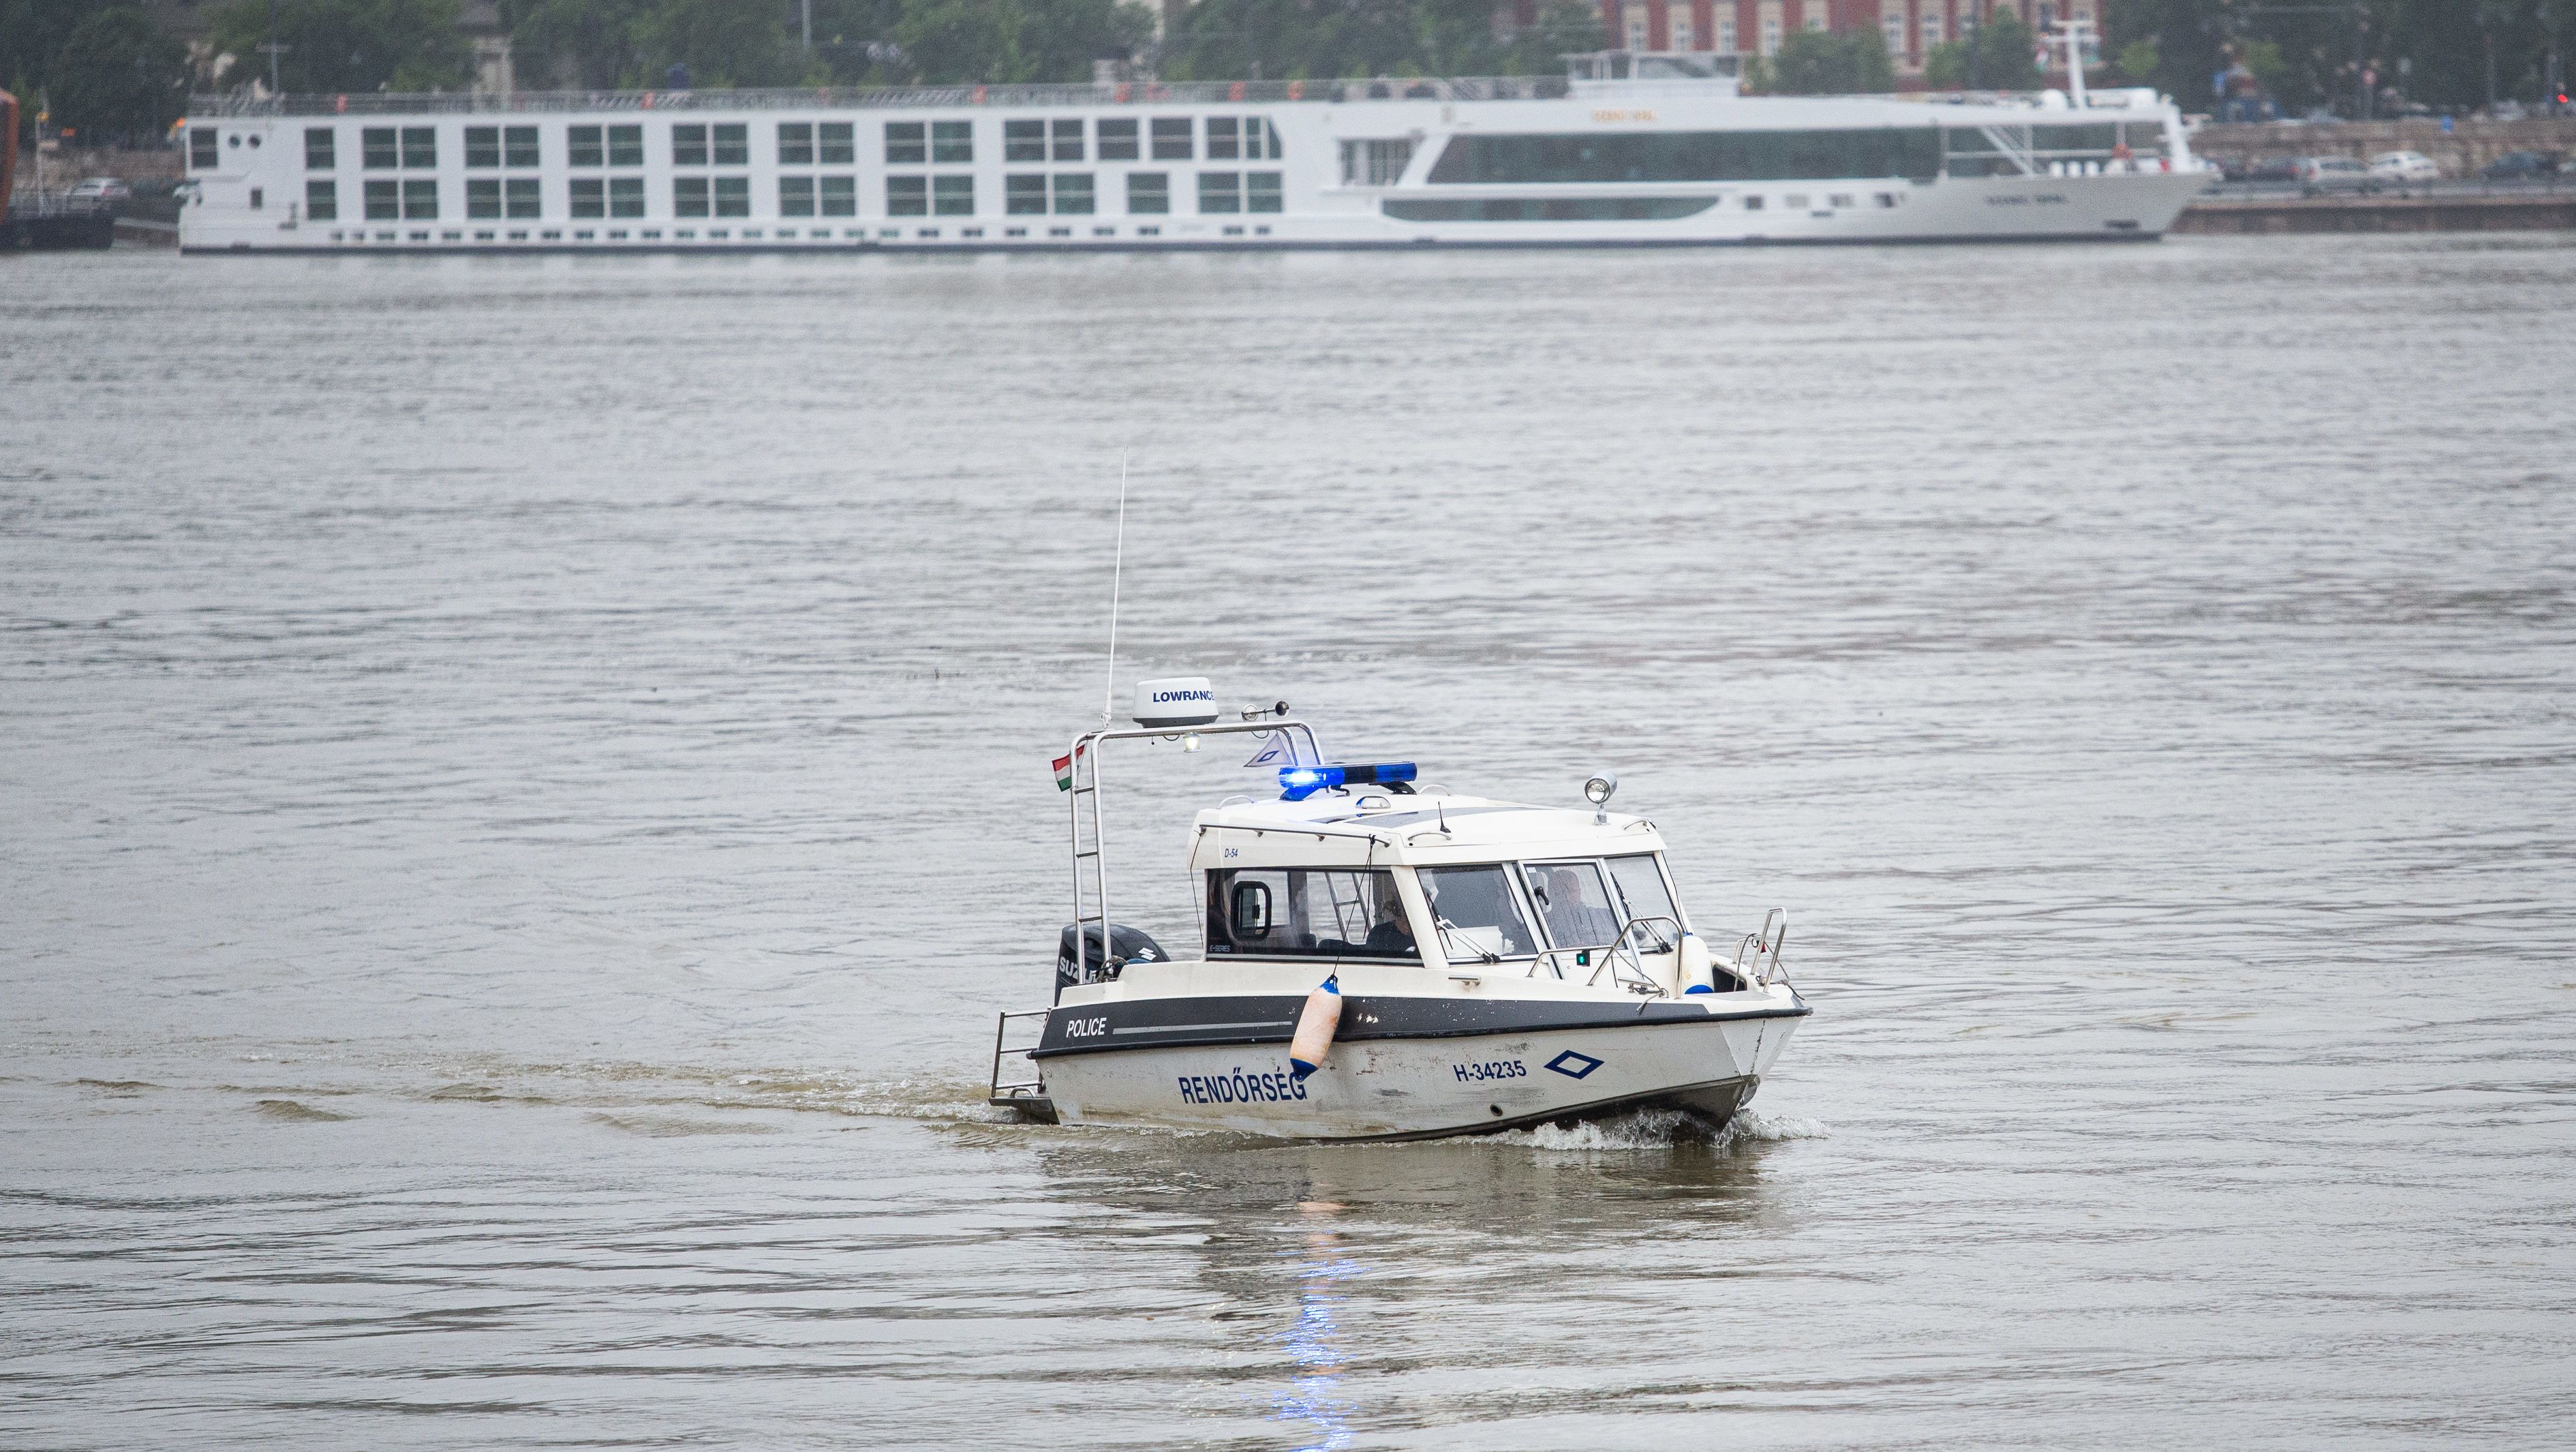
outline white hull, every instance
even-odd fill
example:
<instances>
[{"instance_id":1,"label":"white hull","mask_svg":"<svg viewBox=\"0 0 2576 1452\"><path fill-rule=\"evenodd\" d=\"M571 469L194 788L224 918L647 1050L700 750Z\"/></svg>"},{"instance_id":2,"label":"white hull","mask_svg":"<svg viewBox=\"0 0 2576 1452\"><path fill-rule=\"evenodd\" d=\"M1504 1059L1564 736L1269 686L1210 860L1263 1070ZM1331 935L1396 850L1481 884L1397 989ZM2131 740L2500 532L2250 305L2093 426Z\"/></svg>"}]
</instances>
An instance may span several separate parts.
<instances>
[{"instance_id":1,"label":"white hull","mask_svg":"<svg viewBox=\"0 0 2576 1452\"><path fill-rule=\"evenodd\" d=\"M1322 1068L1299 1085L1290 1074L1286 1042L1061 1053L1039 1060L1054 1117L1067 1124L1150 1125L1236 1132L1295 1139L1391 1139L1479 1133L1654 1104L1684 1109L1721 1124L1749 1098L1800 1022L1788 1012L1726 1010L1694 1021L1618 1024L1461 1036L1368 1039L1334 1044Z\"/></svg>"}]
</instances>

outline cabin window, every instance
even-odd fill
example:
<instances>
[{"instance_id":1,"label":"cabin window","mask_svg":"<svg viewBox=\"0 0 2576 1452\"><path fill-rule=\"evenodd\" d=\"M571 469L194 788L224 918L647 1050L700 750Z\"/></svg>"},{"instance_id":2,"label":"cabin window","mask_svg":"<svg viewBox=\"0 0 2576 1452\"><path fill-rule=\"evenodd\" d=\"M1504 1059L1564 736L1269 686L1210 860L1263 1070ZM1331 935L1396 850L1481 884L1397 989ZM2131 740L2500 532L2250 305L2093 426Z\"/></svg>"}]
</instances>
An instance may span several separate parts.
<instances>
[{"instance_id":1,"label":"cabin window","mask_svg":"<svg viewBox=\"0 0 2576 1452\"><path fill-rule=\"evenodd\" d=\"M308 128L305 132L305 165L308 170L326 171L335 169L335 132L329 128Z\"/></svg>"},{"instance_id":2,"label":"cabin window","mask_svg":"<svg viewBox=\"0 0 2576 1452\"><path fill-rule=\"evenodd\" d=\"M1639 947L1652 952L1669 951L1678 944L1679 914L1656 857L1649 853L1609 858L1607 862L1613 881L1625 903L1627 921L1669 919L1642 927Z\"/></svg>"},{"instance_id":3,"label":"cabin window","mask_svg":"<svg viewBox=\"0 0 2576 1452\"><path fill-rule=\"evenodd\" d=\"M1203 172L1198 176L1199 199L1198 209L1201 214L1231 214L1242 212L1242 174L1237 172Z\"/></svg>"},{"instance_id":4,"label":"cabin window","mask_svg":"<svg viewBox=\"0 0 2576 1452\"><path fill-rule=\"evenodd\" d=\"M779 215L783 217L811 217L815 215L814 178L801 176L781 176L779 180Z\"/></svg>"},{"instance_id":5,"label":"cabin window","mask_svg":"<svg viewBox=\"0 0 2576 1452\"><path fill-rule=\"evenodd\" d=\"M330 179L308 180L306 191L306 217L314 221L329 221L338 220L336 183Z\"/></svg>"},{"instance_id":6,"label":"cabin window","mask_svg":"<svg viewBox=\"0 0 2576 1452\"><path fill-rule=\"evenodd\" d=\"M608 165L615 167L639 167L644 164L641 125L615 125L607 128L608 150Z\"/></svg>"},{"instance_id":7,"label":"cabin window","mask_svg":"<svg viewBox=\"0 0 2576 1452\"><path fill-rule=\"evenodd\" d=\"M1009 120L1004 123L1005 161L1041 162L1046 160L1045 122L1038 120Z\"/></svg>"},{"instance_id":8,"label":"cabin window","mask_svg":"<svg viewBox=\"0 0 2576 1452\"><path fill-rule=\"evenodd\" d=\"M499 179L475 178L466 180L466 215L468 219L498 219L502 216L501 183Z\"/></svg>"},{"instance_id":9,"label":"cabin window","mask_svg":"<svg viewBox=\"0 0 2576 1452\"><path fill-rule=\"evenodd\" d=\"M1079 162L1085 160L1084 123L1080 118L1055 120L1051 124L1051 159L1058 162Z\"/></svg>"},{"instance_id":10,"label":"cabin window","mask_svg":"<svg viewBox=\"0 0 2576 1452\"><path fill-rule=\"evenodd\" d=\"M971 164L974 160L972 140L972 123L964 121L941 121L932 123L931 130L932 162L943 164Z\"/></svg>"},{"instance_id":11,"label":"cabin window","mask_svg":"<svg viewBox=\"0 0 2576 1452\"><path fill-rule=\"evenodd\" d=\"M715 165L748 165L747 125L740 123L717 124L712 127L714 160Z\"/></svg>"},{"instance_id":12,"label":"cabin window","mask_svg":"<svg viewBox=\"0 0 2576 1452\"><path fill-rule=\"evenodd\" d=\"M600 178L575 178L570 181L569 200L570 216L576 219L600 218L606 215L604 185Z\"/></svg>"},{"instance_id":13,"label":"cabin window","mask_svg":"<svg viewBox=\"0 0 2576 1452\"><path fill-rule=\"evenodd\" d=\"M800 165L813 163L813 123L791 123L783 122L778 124L777 162L782 165Z\"/></svg>"},{"instance_id":14,"label":"cabin window","mask_svg":"<svg viewBox=\"0 0 2576 1452\"><path fill-rule=\"evenodd\" d=\"M430 127L405 127L400 129L400 146L402 166L406 169L435 169L437 165L435 128Z\"/></svg>"},{"instance_id":15,"label":"cabin window","mask_svg":"<svg viewBox=\"0 0 2576 1452\"><path fill-rule=\"evenodd\" d=\"M1211 957L1359 957L1418 961L1419 955L1390 870L1240 869L1208 873L1208 952Z\"/></svg>"},{"instance_id":16,"label":"cabin window","mask_svg":"<svg viewBox=\"0 0 2576 1452\"><path fill-rule=\"evenodd\" d=\"M703 166L708 162L707 127L702 124L683 124L672 127L672 151L674 166ZM573 166L599 165L599 127L573 127L569 132Z\"/></svg>"},{"instance_id":17,"label":"cabin window","mask_svg":"<svg viewBox=\"0 0 2576 1452\"><path fill-rule=\"evenodd\" d=\"M540 217L542 209L541 183L539 178L511 178L505 184L507 216L512 219L534 219Z\"/></svg>"},{"instance_id":18,"label":"cabin window","mask_svg":"<svg viewBox=\"0 0 2576 1452\"><path fill-rule=\"evenodd\" d=\"M1246 210L1253 213L1280 213L1283 209L1283 174L1278 172L1250 172L1245 174L1246 188Z\"/></svg>"},{"instance_id":19,"label":"cabin window","mask_svg":"<svg viewBox=\"0 0 2576 1452\"><path fill-rule=\"evenodd\" d=\"M1433 184L1539 184L1746 181L1900 177L1929 180L1940 170L1941 142L1937 127L1783 131L1616 133L1460 136L1449 140L1426 179Z\"/></svg>"},{"instance_id":20,"label":"cabin window","mask_svg":"<svg viewBox=\"0 0 2576 1452\"><path fill-rule=\"evenodd\" d=\"M362 132L363 167L370 170L393 169L398 165L397 132L392 128L364 128ZM210 137L213 133L203 133Z\"/></svg>"},{"instance_id":21,"label":"cabin window","mask_svg":"<svg viewBox=\"0 0 2576 1452\"><path fill-rule=\"evenodd\" d=\"M975 214L974 178L971 174L938 176L933 179L933 210L936 215L971 215Z\"/></svg>"},{"instance_id":22,"label":"cabin window","mask_svg":"<svg viewBox=\"0 0 2576 1452\"><path fill-rule=\"evenodd\" d=\"M674 215L685 218L702 218L711 215L708 178L700 177L683 177L674 180Z\"/></svg>"},{"instance_id":23,"label":"cabin window","mask_svg":"<svg viewBox=\"0 0 2576 1452\"><path fill-rule=\"evenodd\" d=\"M1127 178L1127 209L1130 214L1151 215L1169 214L1168 173L1130 173Z\"/></svg>"},{"instance_id":24,"label":"cabin window","mask_svg":"<svg viewBox=\"0 0 2576 1452\"><path fill-rule=\"evenodd\" d=\"M1092 176L1087 173L1073 174L1056 174L1051 180L1053 213L1060 215L1089 215L1095 211L1095 196Z\"/></svg>"},{"instance_id":25,"label":"cabin window","mask_svg":"<svg viewBox=\"0 0 2576 1452\"><path fill-rule=\"evenodd\" d=\"M467 127L465 131L465 166L470 169L497 168L501 165L500 131L498 127Z\"/></svg>"},{"instance_id":26,"label":"cabin window","mask_svg":"<svg viewBox=\"0 0 2576 1452\"><path fill-rule=\"evenodd\" d=\"M214 169L219 163L219 133L210 126L192 126L189 132L190 166L195 169ZM390 147L390 132L385 132L388 142Z\"/></svg>"},{"instance_id":27,"label":"cabin window","mask_svg":"<svg viewBox=\"0 0 2576 1452\"><path fill-rule=\"evenodd\" d=\"M1006 213L1015 215L1044 214L1046 210L1047 189L1045 176L1041 174L1026 173L1006 175Z\"/></svg>"},{"instance_id":28,"label":"cabin window","mask_svg":"<svg viewBox=\"0 0 2576 1452\"><path fill-rule=\"evenodd\" d=\"M886 179L888 216L928 216L927 178L919 176L891 176Z\"/></svg>"},{"instance_id":29,"label":"cabin window","mask_svg":"<svg viewBox=\"0 0 2576 1452\"><path fill-rule=\"evenodd\" d=\"M436 220L438 216L438 183L433 179L402 181L402 211L404 220Z\"/></svg>"},{"instance_id":30,"label":"cabin window","mask_svg":"<svg viewBox=\"0 0 2576 1452\"><path fill-rule=\"evenodd\" d=\"M1504 866L1485 866L1420 869L1417 874L1447 957L1452 964L1499 961L1503 957L1534 955L1537 943Z\"/></svg>"},{"instance_id":31,"label":"cabin window","mask_svg":"<svg viewBox=\"0 0 2576 1452\"><path fill-rule=\"evenodd\" d=\"M1523 865L1524 880L1552 945L1561 948L1605 947L1619 939L1622 920L1598 862L1585 861L1568 863L1532 863Z\"/></svg>"},{"instance_id":32,"label":"cabin window","mask_svg":"<svg viewBox=\"0 0 2576 1452\"><path fill-rule=\"evenodd\" d=\"M856 215L856 195L855 178L848 175L828 175L819 179L821 216L851 217Z\"/></svg>"},{"instance_id":33,"label":"cabin window","mask_svg":"<svg viewBox=\"0 0 2576 1452\"><path fill-rule=\"evenodd\" d=\"M504 159L507 166L514 168L533 168L541 165L539 131L536 126L513 126L504 128ZM620 128L632 130L637 128Z\"/></svg>"},{"instance_id":34,"label":"cabin window","mask_svg":"<svg viewBox=\"0 0 2576 1452\"><path fill-rule=\"evenodd\" d=\"M818 160L825 165L846 165L855 163L854 123L847 122L833 123L818 123Z\"/></svg>"},{"instance_id":35,"label":"cabin window","mask_svg":"<svg viewBox=\"0 0 2576 1452\"><path fill-rule=\"evenodd\" d=\"M640 218L645 214L644 182L642 177L618 177L609 179L610 216L620 218Z\"/></svg>"},{"instance_id":36,"label":"cabin window","mask_svg":"<svg viewBox=\"0 0 2576 1452\"><path fill-rule=\"evenodd\" d=\"M928 161L925 123L919 122L887 122L885 129L886 162L890 165L923 164Z\"/></svg>"},{"instance_id":37,"label":"cabin window","mask_svg":"<svg viewBox=\"0 0 2576 1452\"><path fill-rule=\"evenodd\" d=\"M399 184L390 180L369 180L364 185L364 203L365 215L368 220L399 220Z\"/></svg>"},{"instance_id":38,"label":"cabin window","mask_svg":"<svg viewBox=\"0 0 2576 1452\"><path fill-rule=\"evenodd\" d=\"M715 215L719 217L746 217L750 215L748 178L740 176L714 178Z\"/></svg>"},{"instance_id":39,"label":"cabin window","mask_svg":"<svg viewBox=\"0 0 2576 1452\"><path fill-rule=\"evenodd\" d=\"M1152 158L1158 160L1188 160L1194 158L1194 129L1190 120L1183 118L1154 118L1151 124Z\"/></svg>"},{"instance_id":40,"label":"cabin window","mask_svg":"<svg viewBox=\"0 0 2576 1452\"><path fill-rule=\"evenodd\" d=\"M1101 119L1097 124L1096 146L1098 159L1102 161L1137 160L1140 154L1137 120L1133 118Z\"/></svg>"}]
</instances>

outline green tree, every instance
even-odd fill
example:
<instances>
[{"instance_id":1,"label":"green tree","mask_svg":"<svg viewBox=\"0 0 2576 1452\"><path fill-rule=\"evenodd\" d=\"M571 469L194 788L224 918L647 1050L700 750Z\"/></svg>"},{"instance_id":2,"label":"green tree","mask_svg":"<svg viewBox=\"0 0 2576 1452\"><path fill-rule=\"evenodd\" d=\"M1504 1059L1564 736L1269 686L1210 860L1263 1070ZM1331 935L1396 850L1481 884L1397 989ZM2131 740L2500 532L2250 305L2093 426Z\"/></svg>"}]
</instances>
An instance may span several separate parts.
<instances>
[{"instance_id":1,"label":"green tree","mask_svg":"<svg viewBox=\"0 0 2576 1452\"><path fill-rule=\"evenodd\" d=\"M95 11L73 28L48 71L48 100L55 121L96 139L118 138L130 144L154 143L185 110L192 72L186 46L162 30L144 11L129 6Z\"/></svg>"},{"instance_id":2,"label":"green tree","mask_svg":"<svg viewBox=\"0 0 2576 1452\"><path fill-rule=\"evenodd\" d=\"M2037 89L2044 77L2034 59L2037 43L2029 28L2008 11L1994 15L1976 29L1973 40L1947 42L1932 47L1925 57L1926 82L1936 89L1959 89L1972 85L1981 90L2022 91Z\"/></svg>"},{"instance_id":3,"label":"green tree","mask_svg":"<svg viewBox=\"0 0 2576 1452\"><path fill-rule=\"evenodd\" d=\"M660 0L641 15L633 27L635 55L643 67L645 84L656 84L673 63L687 66L693 87L760 87L786 84L802 79L803 60L788 40L781 7L733 0Z\"/></svg>"},{"instance_id":4,"label":"green tree","mask_svg":"<svg viewBox=\"0 0 2576 1452\"><path fill-rule=\"evenodd\" d=\"M471 50L457 29L458 0L273 0L275 40L289 48L279 59L280 85L289 93L331 93L374 90L423 91L461 87L471 79ZM242 85L268 76L267 56L258 49L271 35L272 0L236 0L215 15L209 36L216 50L235 58L225 80Z\"/></svg>"},{"instance_id":5,"label":"green tree","mask_svg":"<svg viewBox=\"0 0 2576 1452\"><path fill-rule=\"evenodd\" d=\"M1494 34L1492 6L1484 0L1198 0L1165 35L1161 73L1175 79L1408 77L1426 75L1531 74L1555 72L1562 53L1601 49L1603 41L1598 7L1571 0L1550 0L1531 28L1503 38Z\"/></svg>"},{"instance_id":6,"label":"green tree","mask_svg":"<svg viewBox=\"0 0 2576 1452\"><path fill-rule=\"evenodd\" d=\"M907 68L920 79L934 83L975 81L993 83L1089 81L1097 58L1125 58L1152 34L1152 13L1118 0L907 0L895 27L895 40L905 51Z\"/></svg>"},{"instance_id":7,"label":"green tree","mask_svg":"<svg viewBox=\"0 0 2576 1452\"><path fill-rule=\"evenodd\" d=\"M514 68L523 84L535 89L554 86L599 90L641 83L643 75L639 30L650 0L503 0L501 16L509 30Z\"/></svg>"},{"instance_id":8,"label":"green tree","mask_svg":"<svg viewBox=\"0 0 2576 1452\"><path fill-rule=\"evenodd\" d=\"M1882 35L1875 27L1843 32L1801 30L1786 38L1770 61L1766 79L1769 92L1784 95L1813 95L1886 93L1893 88L1893 70Z\"/></svg>"}]
</instances>

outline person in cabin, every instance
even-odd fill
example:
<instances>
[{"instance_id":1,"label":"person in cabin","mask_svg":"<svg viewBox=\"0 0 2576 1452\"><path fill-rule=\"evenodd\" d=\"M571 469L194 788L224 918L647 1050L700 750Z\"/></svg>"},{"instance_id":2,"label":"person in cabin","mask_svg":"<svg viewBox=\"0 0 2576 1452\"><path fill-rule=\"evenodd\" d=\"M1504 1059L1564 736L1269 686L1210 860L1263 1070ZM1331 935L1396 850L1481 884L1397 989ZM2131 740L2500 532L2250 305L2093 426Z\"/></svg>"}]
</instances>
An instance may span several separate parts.
<instances>
[{"instance_id":1,"label":"person in cabin","mask_svg":"<svg viewBox=\"0 0 2576 1452\"><path fill-rule=\"evenodd\" d=\"M1364 943L1365 951L1392 956L1418 956L1416 944L1403 915L1400 902L1390 893L1379 902L1376 921Z\"/></svg>"}]
</instances>

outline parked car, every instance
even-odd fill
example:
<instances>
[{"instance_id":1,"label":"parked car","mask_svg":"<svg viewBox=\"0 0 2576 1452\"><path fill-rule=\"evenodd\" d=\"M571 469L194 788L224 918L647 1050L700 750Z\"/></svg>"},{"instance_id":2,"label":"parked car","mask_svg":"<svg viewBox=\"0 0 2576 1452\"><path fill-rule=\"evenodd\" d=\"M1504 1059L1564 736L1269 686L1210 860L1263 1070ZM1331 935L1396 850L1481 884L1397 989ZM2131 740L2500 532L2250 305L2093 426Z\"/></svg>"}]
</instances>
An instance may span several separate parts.
<instances>
[{"instance_id":1,"label":"parked car","mask_svg":"<svg viewBox=\"0 0 2576 1452\"><path fill-rule=\"evenodd\" d=\"M90 177L76 184L66 195L67 200L100 202L129 200L132 194L130 186L122 180L110 177Z\"/></svg>"},{"instance_id":2,"label":"parked car","mask_svg":"<svg viewBox=\"0 0 2576 1452\"><path fill-rule=\"evenodd\" d=\"M2559 170L2557 160L2539 153L2525 150L2509 151L2481 170L2481 176L2489 180L2532 180L2555 176Z\"/></svg>"},{"instance_id":3,"label":"parked car","mask_svg":"<svg viewBox=\"0 0 2576 1452\"><path fill-rule=\"evenodd\" d=\"M2438 181L2442 174L2439 165L2421 153L2413 151L2392 151L2375 156L2368 165L2369 176L2381 181L2405 183Z\"/></svg>"},{"instance_id":4,"label":"parked car","mask_svg":"<svg viewBox=\"0 0 2576 1452\"><path fill-rule=\"evenodd\" d=\"M2301 159L2296 157L2265 157L2251 163L2247 170L2247 180L2258 183L2285 183L2298 181Z\"/></svg>"},{"instance_id":5,"label":"parked car","mask_svg":"<svg viewBox=\"0 0 2576 1452\"><path fill-rule=\"evenodd\" d=\"M2230 183L2241 183L2248 180L2253 163L2250 158L2230 157L2214 157L2209 159L2216 166L2221 180Z\"/></svg>"},{"instance_id":6,"label":"parked car","mask_svg":"<svg viewBox=\"0 0 2576 1452\"><path fill-rule=\"evenodd\" d=\"M2363 162L2347 157L2311 157L2299 159L2297 177L2303 194L2312 196L2333 192L2375 193L2379 187Z\"/></svg>"}]
</instances>

